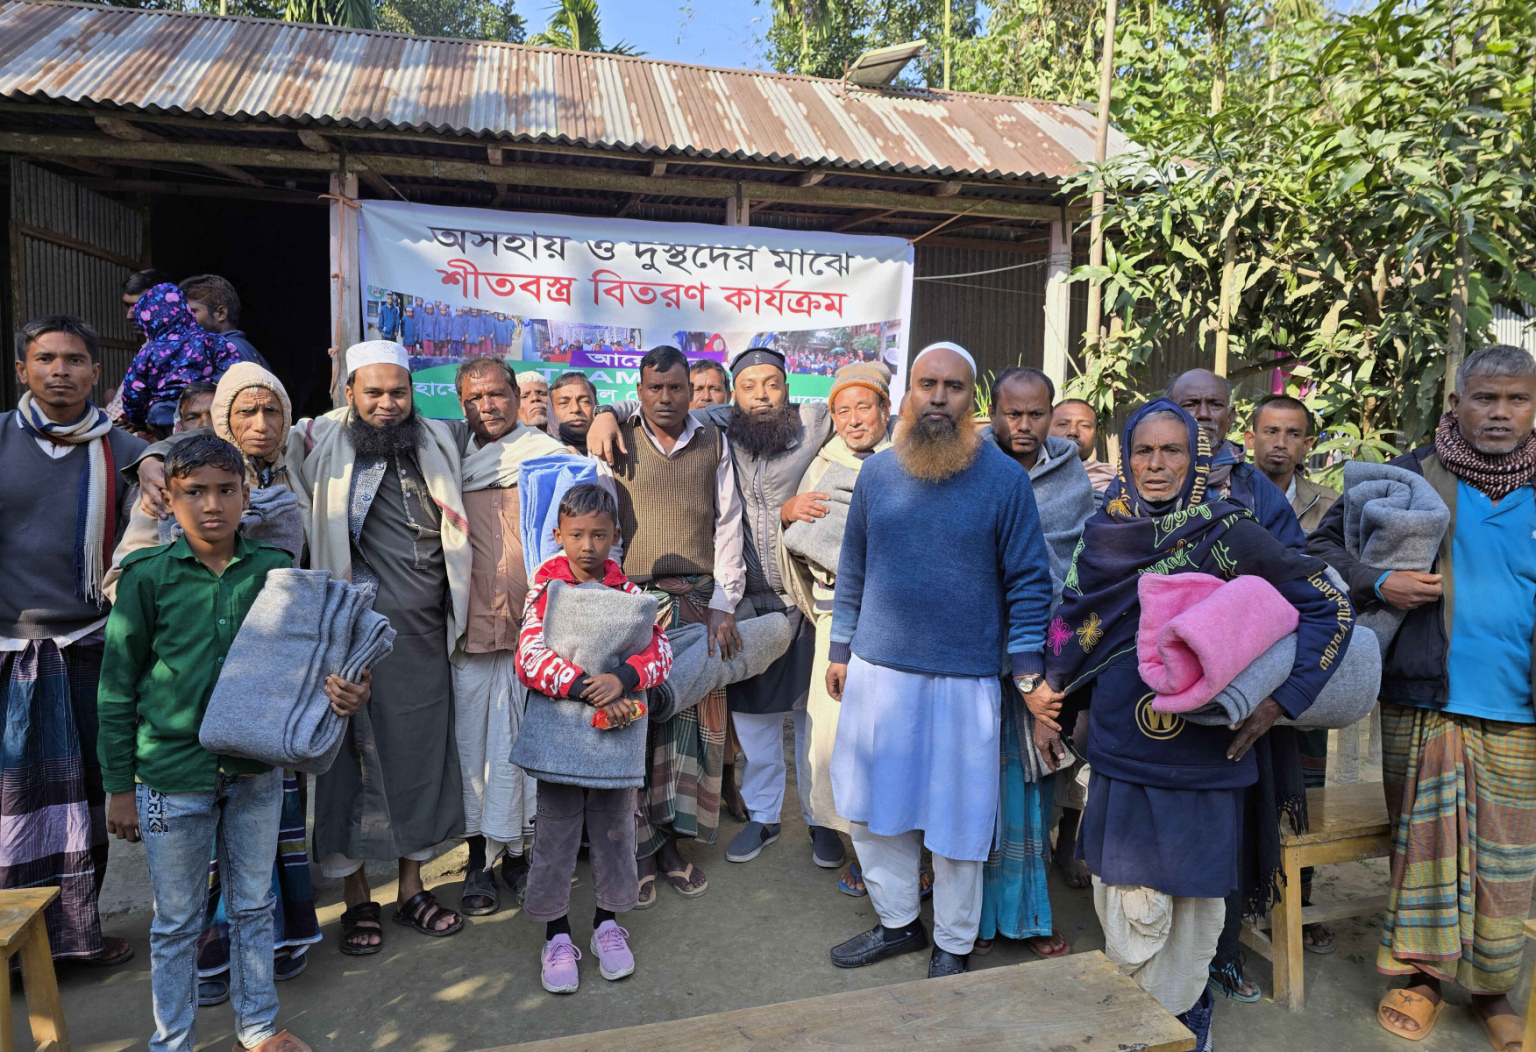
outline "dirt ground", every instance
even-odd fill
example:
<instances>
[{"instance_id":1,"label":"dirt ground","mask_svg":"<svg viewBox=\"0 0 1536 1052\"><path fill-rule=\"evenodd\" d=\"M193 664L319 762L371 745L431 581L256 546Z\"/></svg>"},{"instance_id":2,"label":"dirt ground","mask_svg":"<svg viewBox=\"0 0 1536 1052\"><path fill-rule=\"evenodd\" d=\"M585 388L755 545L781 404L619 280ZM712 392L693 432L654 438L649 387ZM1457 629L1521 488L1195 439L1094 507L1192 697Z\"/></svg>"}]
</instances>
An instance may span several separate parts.
<instances>
[{"instance_id":1,"label":"dirt ground","mask_svg":"<svg viewBox=\"0 0 1536 1052\"><path fill-rule=\"evenodd\" d=\"M830 946L876 923L869 901L839 894L836 871L815 867L802 818L786 811L782 837L750 864L727 864L723 847L740 827L726 818L716 846L686 845L683 851L709 875L709 892L688 902L663 886L656 908L623 916L639 963L635 975L616 984L602 980L590 955L581 965L582 988L574 996L556 997L543 992L537 976L542 927L522 916L505 894L501 913L468 920L465 930L450 939L431 939L385 921L386 950L368 958L339 954L340 883L316 879L324 941L311 947L308 971L280 987L280 1024L327 1052L451 1052L667 1020L918 979L925 975L927 955L914 954L855 971L835 970L826 957ZM1337 922L1340 951L1330 956L1307 955L1307 1008L1292 1015L1266 999L1256 1004L1218 1003L1214 1046L1222 1052L1357 1050L1457 1052L1489 1047L1460 994L1454 994L1433 1035L1413 1046L1382 1031L1373 1017L1385 981L1372 967L1381 921L1373 917ZM106 931L129 938L138 951L134 962L109 972L62 965L60 980L71 1042L76 1052L114 1052L144 1046L153 1030L150 994L148 881L140 846L114 844L104 902ZM1057 926L1080 952L1103 947L1089 892L1070 890L1052 874L1051 891ZM1386 875L1384 859L1321 868L1314 899L1320 902L1380 892ZM463 845L445 845L445 852L426 867L427 882L447 904L457 903L465 856ZM228 1049L233 1042L233 1013L228 1003L199 1012L198 1047ZM593 894L583 861L572 897L573 934L580 947L589 938ZM992 954L972 959L977 969L1033 960L1023 945L1001 940ZM394 894L392 866L373 866L374 893L389 915ZM31 1049L23 1005L16 994L17 1049ZM1529 953L1514 1000L1523 1008L1532 970ZM1250 973L1270 993L1270 965L1258 959Z\"/></svg>"}]
</instances>

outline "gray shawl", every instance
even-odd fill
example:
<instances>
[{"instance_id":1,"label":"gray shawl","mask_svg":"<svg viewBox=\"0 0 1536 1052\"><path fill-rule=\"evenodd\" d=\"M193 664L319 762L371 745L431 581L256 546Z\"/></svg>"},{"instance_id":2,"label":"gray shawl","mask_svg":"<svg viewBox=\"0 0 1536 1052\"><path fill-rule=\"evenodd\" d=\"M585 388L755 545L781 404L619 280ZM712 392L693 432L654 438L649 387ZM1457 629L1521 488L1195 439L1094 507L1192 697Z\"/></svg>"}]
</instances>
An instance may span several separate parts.
<instances>
[{"instance_id":1,"label":"gray shawl","mask_svg":"<svg viewBox=\"0 0 1536 1052\"><path fill-rule=\"evenodd\" d=\"M817 483L818 490L828 495L826 516L808 521L796 521L785 530L783 536L784 547L791 553L802 557L812 564L835 572L839 562L842 541L852 494L859 472L844 465L834 463L827 467Z\"/></svg>"},{"instance_id":2,"label":"gray shawl","mask_svg":"<svg viewBox=\"0 0 1536 1052\"><path fill-rule=\"evenodd\" d=\"M723 659L718 649L710 655L707 625L700 623L682 623L667 633L673 652L671 672L664 686L653 692L651 718L660 722L696 705L712 691L759 675L788 650L793 635L787 616L778 612L742 618L739 606L737 627L743 645L729 661Z\"/></svg>"},{"instance_id":3,"label":"gray shawl","mask_svg":"<svg viewBox=\"0 0 1536 1052\"><path fill-rule=\"evenodd\" d=\"M596 708L577 698L554 698L530 689L525 713L511 756L511 762L541 781L600 789L640 787L644 784L645 766L646 720L637 720L620 729L600 730L590 725ZM648 596L629 594L594 581L575 586L556 580L548 585L544 622L545 643L560 657L580 669L607 672L649 646L656 618L657 600ZM640 691L637 696L644 701L648 692Z\"/></svg>"},{"instance_id":4,"label":"gray shawl","mask_svg":"<svg viewBox=\"0 0 1536 1052\"><path fill-rule=\"evenodd\" d=\"M1346 651L1338 659L1339 665L1311 706L1295 721L1283 716L1276 724L1306 729L1328 729L1348 727L1368 715L1375 704L1380 686L1382 663L1381 651L1370 628L1358 625ZM1291 632L1259 656L1207 705L1183 716L1189 722L1209 726L1238 724L1290 677L1295 661L1297 635Z\"/></svg>"},{"instance_id":5,"label":"gray shawl","mask_svg":"<svg viewBox=\"0 0 1536 1052\"><path fill-rule=\"evenodd\" d=\"M1342 499L1344 506L1343 526L1346 551L1367 565L1387 570L1427 572L1433 563L1450 520L1450 511L1429 481L1413 471L1390 465L1351 461L1345 465ZM1357 613L1357 626L1372 628L1384 655L1407 613L1385 605Z\"/></svg>"},{"instance_id":6,"label":"gray shawl","mask_svg":"<svg viewBox=\"0 0 1536 1052\"><path fill-rule=\"evenodd\" d=\"M242 756L316 775L327 772L336 758L348 722L332 712L324 690L325 678L332 673L352 683L391 652L396 631L372 608L373 592L332 577L326 570L279 569L271 571L231 645L200 726L200 744L215 754Z\"/></svg>"}]
</instances>

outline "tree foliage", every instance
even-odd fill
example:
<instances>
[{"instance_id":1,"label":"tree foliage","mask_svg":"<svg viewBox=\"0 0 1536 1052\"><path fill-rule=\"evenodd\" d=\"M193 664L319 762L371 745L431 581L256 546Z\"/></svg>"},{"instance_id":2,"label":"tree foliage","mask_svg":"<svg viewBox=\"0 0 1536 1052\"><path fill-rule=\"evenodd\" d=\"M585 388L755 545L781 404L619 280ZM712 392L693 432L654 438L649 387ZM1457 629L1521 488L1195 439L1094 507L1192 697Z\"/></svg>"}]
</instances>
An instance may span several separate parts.
<instances>
[{"instance_id":1,"label":"tree foliage","mask_svg":"<svg viewBox=\"0 0 1536 1052\"><path fill-rule=\"evenodd\" d=\"M288 0L283 16L285 21L332 25L358 29L378 29L378 18L372 0Z\"/></svg>"},{"instance_id":2,"label":"tree foliage","mask_svg":"<svg viewBox=\"0 0 1536 1052\"><path fill-rule=\"evenodd\" d=\"M765 36L768 64L776 70L824 77L841 78L845 70L864 50L924 39L931 45L929 53L909 66L898 81L899 85L936 87L943 83L941 52L943 40L944 0L794 0L784 3L773 0L774 19ZM952 0L951 33L956 41L974 37L981 30L977 0ZM806 23L795 14L814 6L826 8L826 16L816 23L816 29L803 41L802 28ZM809 44L802 61L802 42Z\"/></svg>"},{"instance_id":3,"label":"tree foliage","mask_svg":"<svg viewBox=\"0 0 1536 1052\"><path fill-rule=\"evenodd\" d=\"M104 0L110 5L155 10L189 11L381 29L415 35L523 43L527 25L515 9L515 0L225 0L221 10L220 0Z\"/></svg>"},{"instance_id":4,"label":"tree foliage","mask_svg":"<svg viewBox=\"0 0 1536 1052\"><path fill-rule=\"evenodd\" d=\"M548 25L544 31L529 38L527 42L532 45L563 48L583 51L630 55L641 54L630 45L622 41L612 45L605 45L602 39L600 14L597 0L557 0L550 10Z\"/></svg>"},{"instance_id":5,"label":"tree foliage","mask_svg":"<svg viewBox=\"0 0 1536 1052\"><path fill-rule=\"evenodd\" d=\"M1177 337L1210 340L1227 308L1233 378L1281 367L1335 435L1334 448L1371 458L1424 438L1439 416L1449 347L1465 332L1468 350L1486 338L1494 305L1536 301L1536 109L1536 17L1524 0L1428 0L1413 8L1387 0L1372 10L1308 28L1321 47L1290 47L1274 55L1275 81L1233 98L1216 115L1173 116L1157 127L1152 146L1082 175L1073 188L1086 194L1102 184L1107 194L1105 266L1077 272L1076 279L1104 282L1105 311L1124 322L1070 386L1103 408L1138 399L1160 350Z\"/></svg>"}]
</instances>

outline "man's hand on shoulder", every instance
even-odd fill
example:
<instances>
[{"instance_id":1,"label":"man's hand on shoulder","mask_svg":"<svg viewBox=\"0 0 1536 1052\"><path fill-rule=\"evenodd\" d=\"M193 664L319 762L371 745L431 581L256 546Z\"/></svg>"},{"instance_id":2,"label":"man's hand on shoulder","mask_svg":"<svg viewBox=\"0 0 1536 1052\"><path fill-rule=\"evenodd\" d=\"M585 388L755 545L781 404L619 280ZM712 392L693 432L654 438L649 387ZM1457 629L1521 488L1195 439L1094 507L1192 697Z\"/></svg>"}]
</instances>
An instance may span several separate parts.
<instances>
[{"instance_id":1,"label":"man's hand on shoulder","mask_svg":"<svg viewBox=\"0 0 1536 1052\"><path fill-rule=\"evenodd\" d=\"M617 457L628 453L619 430L617 418L612 411L596 413L589 427L587 438L587 446L589 454L608 463L610 467L615 465Z\"/></svg>"},{"instance_id":2,"label":"man's hand on shoulder","mask_svg":"<svg viewBox=\"0 0 1536 1052\"><path fill-rule=\"evenodd\" d=\"M159 457L151 456L140 461L138 468L138 475L141 492L141 507L146 514L158 519L165 519L169 517L170 511L166 498L164 463Z\"/></svg>"}]
</instances>

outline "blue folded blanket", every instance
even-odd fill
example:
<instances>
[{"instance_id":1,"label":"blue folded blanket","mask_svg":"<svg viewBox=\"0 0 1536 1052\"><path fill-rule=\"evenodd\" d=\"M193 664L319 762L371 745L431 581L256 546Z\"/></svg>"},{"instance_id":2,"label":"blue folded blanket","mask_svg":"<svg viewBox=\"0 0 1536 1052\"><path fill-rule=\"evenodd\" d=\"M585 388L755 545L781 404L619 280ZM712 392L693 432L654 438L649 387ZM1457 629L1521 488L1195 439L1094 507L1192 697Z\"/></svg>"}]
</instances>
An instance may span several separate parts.
<instances>
[{"instance_id":1,"label":"blue folded blanket","mask_svg":"<svg viewBox=\"0 0 1536 1052\"><path fill-rule=\"evenodd\" d=\"M519 466L520 529L523 545L527 581L534 581L537 569L546 561L561 551L553 536L553 529L558 526L558 511L560 502L566 492L576 485L598 482L598 470L594 461L571 454L558 454L524 460Z\"/></svg>"}]
</instances>

